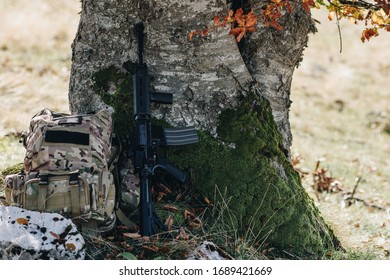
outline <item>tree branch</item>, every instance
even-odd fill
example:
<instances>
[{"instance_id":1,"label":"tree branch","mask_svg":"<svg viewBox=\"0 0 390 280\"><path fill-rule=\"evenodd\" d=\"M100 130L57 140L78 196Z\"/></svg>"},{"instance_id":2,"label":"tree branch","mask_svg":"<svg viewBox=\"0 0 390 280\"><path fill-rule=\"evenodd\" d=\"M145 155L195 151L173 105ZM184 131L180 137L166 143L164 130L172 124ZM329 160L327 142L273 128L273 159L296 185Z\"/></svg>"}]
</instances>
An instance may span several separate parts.
<instances>
[{"instance_id":1,"label":"tree branch","mask_svg":"<svg viewBox=\"0 0 390 280\"><path fill-rule=\"evenodd\" d=\"M363 8L377 11L378 10L379 10L383 7L381 6L383 5L370 3L363 0L339 0L339 4L340 3L344 5L347 5L355 7Z\"/></svg>"}]
</instances>

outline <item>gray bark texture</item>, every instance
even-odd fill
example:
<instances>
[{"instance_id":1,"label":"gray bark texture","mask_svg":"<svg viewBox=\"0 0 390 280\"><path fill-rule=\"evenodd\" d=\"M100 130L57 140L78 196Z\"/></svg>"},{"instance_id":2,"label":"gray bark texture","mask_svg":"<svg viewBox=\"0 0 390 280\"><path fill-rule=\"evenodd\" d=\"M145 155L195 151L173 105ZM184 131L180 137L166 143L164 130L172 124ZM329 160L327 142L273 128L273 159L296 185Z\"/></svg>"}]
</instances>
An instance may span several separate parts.
<instances>
[{"instance_id":1,"label":"gray bark texture","mask_svg":"<svg viewBox=\"0 0 390 280\"><path fill-rule=\"evenodd\" d=\"M84 0L82 7L81 18L77 35L72 47L73 55L69 97L71 112L89 112L107 106L93 90L93 74L101 69L114 65L120 67L124 61L136 61L136 43L132 30L133 24L141 21L145 22L147 37L145 47L145 60L154 79L152 83L156 91L174 93L174 106L157 108L154 116L164 118L173 125L194 125L215 134L217 118L222 110L236 107L237 98L248 81L257 81L260 93L269 100L285 147L288 152L292 139L288 116L290 104L290 89L293 71L301 59L302 53L308 39L307 35L314 27L309 15L300 9L294 9L294 13L283 20L286 27L282 32L264 27L262 21L258 21L255 33L246 39L239 49L232 35L228 36L228 28L213 31L212 20L215 15L226 15L229 9L223 0L208 1L172 0L157 1L153 0L140 1L136 0L104 1L92 1ZM195 36L192 40L188 40L187 35L190 31L204 29L211 25L211 31L208 37ZM262 1L253 1L253 7L259 11Z\"/></svg>"}]
</instances>

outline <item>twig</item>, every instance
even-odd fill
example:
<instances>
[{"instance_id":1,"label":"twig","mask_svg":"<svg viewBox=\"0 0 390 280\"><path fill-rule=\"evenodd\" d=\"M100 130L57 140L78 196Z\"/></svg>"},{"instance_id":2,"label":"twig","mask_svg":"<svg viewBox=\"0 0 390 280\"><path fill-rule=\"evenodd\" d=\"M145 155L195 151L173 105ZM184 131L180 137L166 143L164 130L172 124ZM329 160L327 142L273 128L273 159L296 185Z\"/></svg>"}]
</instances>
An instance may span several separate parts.
<instances>
[{"instance_id":1,"label":"twig","mask_svg":"<svg viewBox=\"0 0 390 280\"><path fill-rule=\"evenodd\" d=\"M369 3L363 0L356 0L352 1L346 0L340 0L339 2L344 5L349 5L355 7L359 7L367 9L378 10L379 10L383 7L379 4L375 4Z\"/></svg>"},{"instance_id":2,"label":"twig","mask_svg":"<svg viewBox=\"0 0 390 280\"><path fill-rule=\"evenodd\" d=\"M339 37L340 51L340 53L342 53L343 45L341 30L339 18L339 14L337 9L335 10L336 14L337 25Z\"/></svg>"},{"instance_id":3,"label":"twig","mask_svg":"<svg viewBox=\"0 0 390 280\"><path fill-rule=\"evenodd\" d=\"M297 256L293 254L288 252L289 251L283 250L282 251L282 252L293 258L300 260L302 259Z\"/></svg>"},{"instance_id":4,"label":"twig","mask_svg":"<svg viewBox=\"0 0 390 280\"><path fill-rule=\"evenodd\" d=\"M356 181L355 185L351 194L350 199L353 199L356 192L358 186L362 178L363 177L359 176Z\"/></svg>"},{"instance_id":5,"label":"twig","mask_svg":"<svg viewBox=\"0 0 390 280\"><path fill-rule=\"evenodd\" d=\"M362 202L364 206L366 206L372 208L377 208L375 209L386 211L386 208L373 204L367 202L366 200L359 198L354 197L359 184L362 178L363 177L359 176L356 181L355 185L351 194L346 196L345 196L344 200L349 202L345 205L350 206L355 202Z\"/></svg>"}]
</instances>

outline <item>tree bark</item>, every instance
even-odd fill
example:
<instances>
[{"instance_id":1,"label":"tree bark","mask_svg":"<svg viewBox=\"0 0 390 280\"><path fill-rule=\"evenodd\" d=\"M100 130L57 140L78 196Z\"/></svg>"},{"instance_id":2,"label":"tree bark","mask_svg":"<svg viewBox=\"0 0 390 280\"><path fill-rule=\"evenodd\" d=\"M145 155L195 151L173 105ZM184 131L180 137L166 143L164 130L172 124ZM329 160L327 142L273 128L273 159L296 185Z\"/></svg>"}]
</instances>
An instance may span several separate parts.
<instances>
[{"instance_id":1,"label":"tree bark","mask_svg":"<svg viewBox=\"0 0 390 280\"><path fill-rule=\"evenodd\" d=\"M172 156L177 164L193 170L195 187L205 196L213 194L216 185L225 190L225 198L230 200L236 226L242 231L251 225L253 237L262 236L270 245L301 255L318 257L327 250L337 248L339 243L303 189L299 178L289 162L289 150L292 139L288 116L290 104L290 87L294 69L300 61L308 39L308 33L316 29L309 15L299 5L295 5L292 13L285 13L281 22L285 29L281 31L266 27L259 19L255 32L238 45L233 36L228 36L228 28L213 30L212 19L217 15L226 15L229 9L224 0L163 0L115 0L99 1L83 0L79 28L72 46L73 53L69 97L71 112L89 112L105 107L124 114L124 102L119 102L122 106L115 106L108 101L132 87L123 82L128 78L120 66L127 61L136 62L136 42L131 27L138 22L144 22L147 34L144 57L153 80L151 85L156 91L173 93L174 103L170 106L155 106L153 112L154 117L163 119L173 126L194 125L199 131L202 139L197 148L173 150ZM209 26L211 30L207 36L196 36L189 40L186 35L193 30L203 30ZM251 0L254 11L259 11L264 2Z\"/></svg>"}]
</instances>

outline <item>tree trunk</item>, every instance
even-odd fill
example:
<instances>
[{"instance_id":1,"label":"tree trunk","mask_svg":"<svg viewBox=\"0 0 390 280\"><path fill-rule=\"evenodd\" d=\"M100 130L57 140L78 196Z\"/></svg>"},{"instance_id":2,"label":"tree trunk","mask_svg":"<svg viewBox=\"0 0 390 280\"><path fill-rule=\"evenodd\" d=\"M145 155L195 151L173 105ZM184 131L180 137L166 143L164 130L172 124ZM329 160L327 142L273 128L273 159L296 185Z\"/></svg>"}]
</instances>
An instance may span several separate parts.
<instances>
[{"instance_id":1,"label":"tree trunk","mask_svg":"<svg viewBox=\"0 0 390 280\"><path fill-rule=\"evenodd\" d=\"M130 77L120 67L126 61L136 62L136 43L132 30L134 24L143 20L146 27L146 40L144 57L153 80L151 85L156 91L173 93L174 103L170 106L154 106L153 117L161 118L173 126L194 125L199 131L201 141L196 147L172 149L169 154L176 164L193 171L192 179L196 189L204 196L213 197L216 187L224 194L213 198L217 201L229 201L232 225L241 236L250 233L251 237L293 254L316 258L322 255L325 251L339 247L339 243L302 187L299 176L293 169L289 161L289 150L292 140L288 116L290 102L290 89L293 72L300 60L308 39L308 33L315 30L311 17L299 5L295 5L292 13L285 13L281 22L285 29L281 31L266 27L259 19L255 32L238 45L233 36L228 36L228 28L213 30L212 21L215 15L227 15L229 8L224 0L177 0L91 1L83 0L80 25L72 47L73 53L69 99L72 112L90 112L107 106L115 112L117 130L131 129L126 126L132 117ZM206 36L194 36L191 41L186 36L193 30L201 30L211 26L211 32ZM252 8L259 12L263 1L252 1Z\"/></svg>"}]
</instances>

